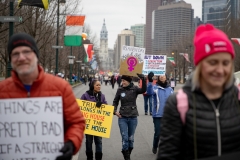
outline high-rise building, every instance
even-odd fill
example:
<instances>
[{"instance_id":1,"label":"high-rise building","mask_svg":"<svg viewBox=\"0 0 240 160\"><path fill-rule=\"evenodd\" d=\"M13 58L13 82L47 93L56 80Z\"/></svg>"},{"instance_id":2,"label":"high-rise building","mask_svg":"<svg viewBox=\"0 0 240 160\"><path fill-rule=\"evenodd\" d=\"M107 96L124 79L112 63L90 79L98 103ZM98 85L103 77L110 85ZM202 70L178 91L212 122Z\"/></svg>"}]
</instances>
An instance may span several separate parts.
<instances>
[{"instance_id":1,"label":"high-rise building","mask_svg":"<svg viewBox=\"0 0 240 160\"><path fill-rule=\"evenodd\" d=\"M195 31L196 29L199 25L203 24L203 23L199 17L197 16L196 16L193 21L194 25L193 27Z\"/></svg>"},{"instance_id":2,"label":"high-rise building","mask_svg":"<svg viewBox=\"0 0 240 160\"><path fill-rule=\"evenodd\" d=\"M134 35L135 34L136 36L136 47L146 48L145 47L144 41L145 37L145 24L137 24L133 26L131 26L131 29Z\"/></svg>"},{"instance_id":3,"label":"high-rise building","mask_svg":"<svg viewBox=\"0 0 240 160\"><path fill-rule=\"evenodd\" d=\"M176 1L174 0L146 0L146 21L145 38L145 49L146 47L145 53L148 54L152 54L151 51L152 46L151 43L152 26L152 12L158 8L159 6L168 4L169 3Z\"/></svg>"},{"instance_id":4,"label":"high-rise building","mask_svg":"<svg viewBox=\"0 0 240 160\"><path fill-rule=\"evenodd\" d=\"M114 46L115 57L114 61L115 69L119 69L120 65L120 58L122 51L122 47L123 45L132 46L136 46L136 37L131 30L127 29L123 29L125 30L122 30L120 34L119 33L116 41L116 42Z\"/></svg>"},{"instance_id":5,"label":"high-rise building","mask_svg":"<svg viewBox=\"0 0 240 160\"><path fill-rule=\"evenodd\" d=\"M239 0L203 0L202 3L202 19L203 23L210 23L214 25L216 27L222 29L228 25L229 25L232 19L239 19L240 4Z\"/></svg>"},{"instance_id":6,"label":"high-rise building","mask_svg":"<svg viewBox=\"0 0 240 160\"><path fill-rule=\"evenodd\" d=\"M190 35L193 31L193 16L194 12L192 8L191 4L189 4L184 1L181 1L177 2L162 6L159 6L158 9L153 11L152 28L152 54L165 54L169 52L171 52L171 48L175 42L176 44L178 40L179 40L185 36Z\"/></svg>"}]
</instances>

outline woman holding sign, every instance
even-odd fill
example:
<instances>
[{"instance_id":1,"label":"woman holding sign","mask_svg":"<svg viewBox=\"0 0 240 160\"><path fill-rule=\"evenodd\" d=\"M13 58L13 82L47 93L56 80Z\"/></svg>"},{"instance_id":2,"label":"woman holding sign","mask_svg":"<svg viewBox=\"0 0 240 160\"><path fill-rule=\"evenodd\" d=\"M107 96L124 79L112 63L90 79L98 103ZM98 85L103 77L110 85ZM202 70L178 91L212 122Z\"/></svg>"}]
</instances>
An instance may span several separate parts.
<instances>
[{"instance_id":1,"label":"woman holding sign","mask_svg":"<svg viewBox=\"0 0 240 160\"><path fill-rule=\"evenodd\" d=\"M113 101L114 110L114 114L119 117L118 122L119 126L121 135L122 137L122 153L124 157L125 160L130 160L130 155L133 149L134 141L134 136L135 130L137 126L138 120L137 121L138 112L137 108L136 101L138 94L142 94L146 92L146 82L144 79L144 75L140 74L138 74L139 78L142 79L142 88L140 88L136 86L132 83L132 78L129 76L123 75L121 79L122 79L122 87L119 87ZM117 110L119 102L120 101L121 101L121 105L119 113Z\"/></svg>"},{"instance_id":2,"label":"woman holding sign","mask_svg":"<svg viewBox=\"0 0 240 160\"><path fill-rule=\"evenodd\" d=\"M90 89L83 94L81 98L81 100L85 100L89 101L96 102L96 107L100 107L103 104L107 104L107 102L105 98L105 95L101 93L101 82L97 80L93 80L90 85ZM93 160L93 152L92 148L93 138L95 143L96 148L95 159L97 160L101 160L102 158L102 137L95 136L86 134L86 150L87 160Z\"/></svg>"}]
</instances>

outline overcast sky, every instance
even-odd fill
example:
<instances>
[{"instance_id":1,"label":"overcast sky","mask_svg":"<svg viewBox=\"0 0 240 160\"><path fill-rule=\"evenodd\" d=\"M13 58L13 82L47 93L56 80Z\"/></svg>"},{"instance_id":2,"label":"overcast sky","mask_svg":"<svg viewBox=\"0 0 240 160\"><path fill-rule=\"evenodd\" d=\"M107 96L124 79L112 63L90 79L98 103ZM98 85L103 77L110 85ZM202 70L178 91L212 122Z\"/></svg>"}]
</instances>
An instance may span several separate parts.
<instances>
[{"instance_id":1,"label":"overcast sky","mask_svg":"<svg viewBox=\"0 0 240 160\"><path fill-rule=\"evenodd\" d=\"M146 0L82 0L81 5L83 9L82 14L86 15L85 23L89 24L93 32L97 34L98 38L100 38L100 32L103 24L103 20L105 19L106 25L108 32L108 47L112 49L117 38L117 36L123 29L128 28L132 25L143 23L145 24L146 6ZM198 16L199 17L201 18L202 6L202 0L184 0L188 3L191 3L194 10L194 17Z\"/></svg>"}]
</instances>

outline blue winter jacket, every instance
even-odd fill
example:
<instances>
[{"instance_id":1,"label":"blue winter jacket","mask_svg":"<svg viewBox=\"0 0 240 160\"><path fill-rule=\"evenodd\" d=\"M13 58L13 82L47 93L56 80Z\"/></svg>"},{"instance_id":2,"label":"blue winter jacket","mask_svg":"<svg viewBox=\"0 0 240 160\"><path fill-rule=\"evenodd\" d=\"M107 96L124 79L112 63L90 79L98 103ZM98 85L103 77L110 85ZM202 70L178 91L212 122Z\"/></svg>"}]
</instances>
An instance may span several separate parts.
<instances>
[{"instance_id":1,"label":"blue winter jacket","mask_svg":"<svg viewBox=\"0 0 240 160\"><path fill-rule=\"evenodd\" d=\"M168 86L165 88L162 87L158 85L154 85L153 88L153 103L152 108L153 106L152 111L152 117L162 117L163 115L165 104L169 96L173 93L173 89L169 86Z\"/></svg>"}]
</instances>

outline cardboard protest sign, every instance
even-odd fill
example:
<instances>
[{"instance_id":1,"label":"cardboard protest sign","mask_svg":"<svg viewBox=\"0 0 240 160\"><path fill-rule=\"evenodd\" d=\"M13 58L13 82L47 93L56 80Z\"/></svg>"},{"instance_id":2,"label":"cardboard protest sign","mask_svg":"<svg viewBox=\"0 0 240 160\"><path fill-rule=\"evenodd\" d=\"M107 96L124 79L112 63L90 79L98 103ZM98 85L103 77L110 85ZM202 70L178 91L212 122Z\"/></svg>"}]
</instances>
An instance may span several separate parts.
<instances>
[{"instance_id":1,"label":"cardboard protest sign","mask_svg":"<svg viewBox=\"0 0 240 160\"><path fill-rule=\"evenodd\" d=\"M42 98L28 98L8 99L4 99L0 100L0 159L3 160L54 160L58 156L62 154L58 151L63 147L64 137L63 118L62 101L62 97L44 97Z\"/></svg>"},{"instance_id":2,"label":"cardboard protest sign","mask_svg":"<svg viewBox=\"0 0 240 160\"><path fill-rule=\"evenodd\" d=\"M124 46L123 44L122 49L122 54L120 60L120 72L119 70L120 75L137 76L137 73L142 73L143 63L143 61L145 53L145 48L134 47L132 46Z\"/></svg>"},{"instance_id":3,"label":"cardboard protest sign","mask_svg":"<svg viewBox=\"0 0 240 160\"><path fill-rule=\"evenodd\" d=\"M109 105L103 104L99 107L100 108L96 107L96 102L87 101L83 100L77 99L77 102L80 108L86 121L86 125L84 133L87 134L101 137L110 138L110 135L112 123L113 113L114 107Z\"/></svg>"},{"instance_id":4,"label":"cardboard protest sign","mask_svg":"<svg viewBox=\"0 0 240 160\"><path fill-rule=\"evenodd\" d=\"M167 59L166 55L145 55L144 58L144 64L142 74L147 75L149 74L147 73L153 72L155 76L156 75L165 75L166 71L166 57Z\"/></svg>"}]
</instances>

